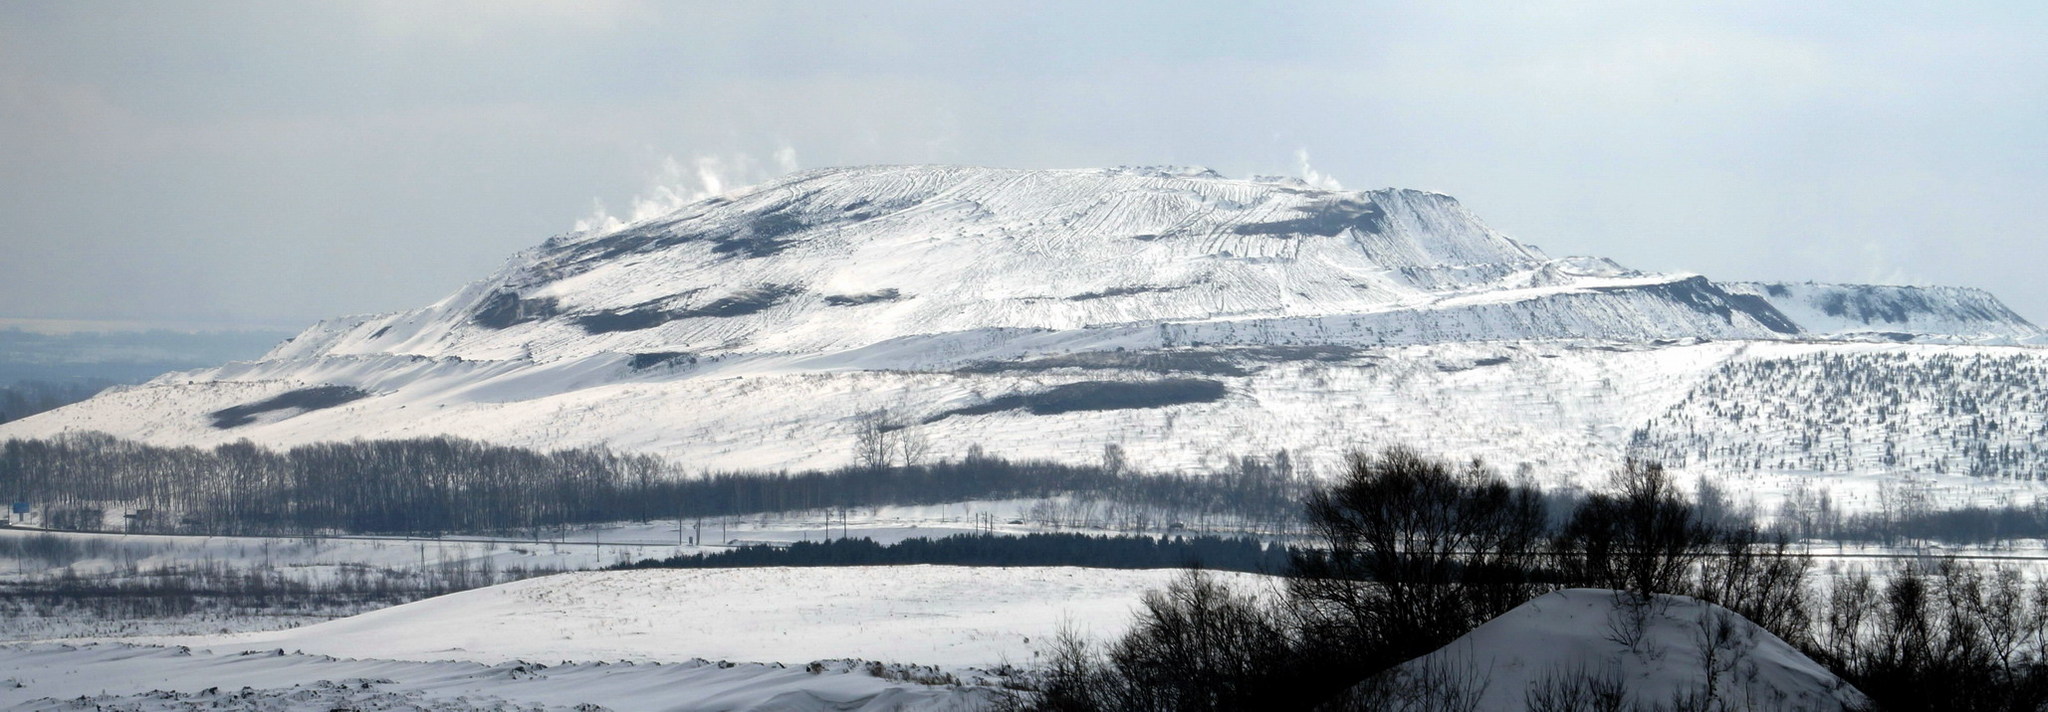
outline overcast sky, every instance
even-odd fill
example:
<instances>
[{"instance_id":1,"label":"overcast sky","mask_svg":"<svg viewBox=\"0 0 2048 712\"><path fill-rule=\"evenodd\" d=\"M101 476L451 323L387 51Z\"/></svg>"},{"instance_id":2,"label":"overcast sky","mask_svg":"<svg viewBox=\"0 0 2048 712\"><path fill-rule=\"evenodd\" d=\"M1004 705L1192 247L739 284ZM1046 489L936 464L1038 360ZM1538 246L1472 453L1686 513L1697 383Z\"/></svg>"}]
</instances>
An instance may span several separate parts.
<instances>
[{"instance_id":1,"label":"overcast sky","mask_svg":"<svg viewBox=\"0 0 2048 712\"><path fill-rule=\"evenodd\" d=\"M729 188L797 166L938 162L1023 167L1201 164L1230 175L1318 173L1354 189L1409 187L1449 192L1498 229L1557 254L1601 254L1642 270L1702 272L1715 278L1957 284L1990 289L2036 323L2048 323L2048 31L2048 3L1724 2L1696 11L1629 2L1200 3L575 2L124 3L14 0L0 7L0 317L192 321L299 326L325 316L423 306L494 270L508 256L593 216L700 190L700 164Z\"/></svg>"}]
</instances>

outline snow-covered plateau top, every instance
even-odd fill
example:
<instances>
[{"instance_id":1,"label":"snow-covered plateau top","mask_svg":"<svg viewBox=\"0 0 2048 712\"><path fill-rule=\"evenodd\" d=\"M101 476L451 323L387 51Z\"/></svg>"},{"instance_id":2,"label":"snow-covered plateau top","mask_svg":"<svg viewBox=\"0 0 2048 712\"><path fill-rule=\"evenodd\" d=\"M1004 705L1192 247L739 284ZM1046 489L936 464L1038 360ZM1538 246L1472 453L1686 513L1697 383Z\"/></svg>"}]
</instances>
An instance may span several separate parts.
<instances>
[{"instance_id":1,"label":"snow-covered plateau top","mask_svg":"<svg viewBox=\"0 0 2048 712\"><path fill-rule=\"evenodd\" d=\"M1206 169L1021 170L944 166L884 166L809 170L612 231L564 235L517 255L499 272L424 310L322 323L271 354L275 357L383 354L550 361L605 353L818 353L857 348L905 337L996 329L1051 330L1440 310L1475 304L1537 303L1605 322L1554 334L1509 326L1452 333L1453 340L1571 336L1773 338L1844 331L1828 316L1809 328L1784 310L1809 313L1779 285L1748 285L1736 295L1691 276L1643 274L1594 258L1555 259L1492 230L1447 195L1413 190L1328 191L1288 182L1226 179ZM1938 317L1894 319L1899 332L1934 333L1923 327L1950 327L1973 339L2039 337L2039 331L2002 308L1980 308L1974 301ZM1599 315L1588 297L1645 292L1653 299L1714 318L1667 333L1635 327L1607 329L1630 315ZM1955 293L1911 291L1885 304L1942 310Z\"/></svg>"}]
</instances>

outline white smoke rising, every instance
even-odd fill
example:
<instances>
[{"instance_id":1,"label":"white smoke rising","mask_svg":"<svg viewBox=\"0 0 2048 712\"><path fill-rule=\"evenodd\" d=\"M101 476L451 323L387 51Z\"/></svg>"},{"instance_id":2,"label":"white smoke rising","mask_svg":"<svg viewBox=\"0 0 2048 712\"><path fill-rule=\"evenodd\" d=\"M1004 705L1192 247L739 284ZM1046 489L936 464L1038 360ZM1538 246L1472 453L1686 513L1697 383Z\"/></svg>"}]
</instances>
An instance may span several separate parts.
<instances>
[{"instance_id":1,"label":"white smoke rising","mask_svg":"<svg viewBox=\"0 0 2048 712\"><path fill-rule=\"evenodd\" d=\"M672 156L664 157L646 189L631 200L629 209L621 216L612 214L601 199L593 199L593 214L574 223L573 230L577 233L594 236L615 232L629 225L667 215L691 203L744 188L799 169L795 149L785 143L773 152L772 167L746 154L698 155L685 164Z\"/></svg>"},{"instance_id":2,"label":"white smoke rising","mask_svg":"<svg viewBox=\"0 0 2048 712\"><path fill-rule=\"evenodd\" d=\"M1905 261L1897 259L1885 245L1874 241L1866 241L1862 245L1866 266L1860 280L1869 284L1896 285L1907 285L1919 283L1905 267Z\"/></svg>"},{"instance_id":3,"label":"white smoke rising","mask_svg":"<svg viewBox=\"0 0 2048 712\"><path fill-rule=\"evenodd\" d=\"M1308 151L1304 148L1297 148L1295 155L1301 180L1313 187L1331 191L1343 190L1341 183L1331 175L1318 171L1311 165Z\"/></svg>"},{"instance_id":4,"label":"white smoke rising","mask_svg":"<svg viewBox=\"0 0 2048 712\"><path fill-rule=\"evenodd\" d=\"M798 165L795 148L787 144L783 144L772 154L778 170L785 174L798 170Z\"/></svg>"}]
</instances>

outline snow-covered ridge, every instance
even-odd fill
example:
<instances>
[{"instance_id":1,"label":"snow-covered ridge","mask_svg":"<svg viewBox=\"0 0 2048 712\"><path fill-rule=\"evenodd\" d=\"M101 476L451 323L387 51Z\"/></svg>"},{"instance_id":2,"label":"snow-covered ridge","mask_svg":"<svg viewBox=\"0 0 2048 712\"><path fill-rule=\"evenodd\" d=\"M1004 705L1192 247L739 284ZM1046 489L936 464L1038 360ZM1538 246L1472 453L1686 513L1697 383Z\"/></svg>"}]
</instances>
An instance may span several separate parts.
<instances>
[{"instance_id":1,"label":"snow-covered ridge","mask_svg":"<svg viewBox=\"0 0 2048 712\"><path fill-rule=\"evenodd\" d=\"M1370 434L1552 471L1593 471L1619 458L1634 434L1687 401L1713 414L1718 404L1691 395L1718 370L1765 358L1843 351L2022 347L2011 357L2032 365L2048 337L1985 293L1962 289L1714 282L1705 276L1638 272L1598 257L1555 258L1490 229L1448 195L1414 190L1328 191L1289 181L1227 179L1205 169L1162 167L1045 171L942 166L879 166L806 171L612 231L562 235L512 257L500 271L420 310L323 321L259 360L176 374L0 428L0 437L38 437L91 429L160 443L205 445L247 438L269 444L448 434L537 447L602 443L714 468L827 467L845 463L858 416L887 409L954 455L977 442L1006 455L1087 459L1117 441L1147 466L1195 469L1229 454L1292 448L1329 462ZM999 412L939 418L1063 386L1159 378L1204 379L1201 401L1038 416ZM1927 462L1972 462L1970 444L1871 429L1868 436L1935 443ZM1213 365L1182 372L1115 365L1149 360ZM1416 425L1415 411L1462 423ZM1851 439L1858 452L1883 445ZM216 418L226 408L253 418Z\"/></svg>"},{"instance_id":2,"label":"snow-covered ridge","mask_svg":"<svg viewBox=\"0 0 2048 712\"><path fill-rule=\"evenodd\" d=\"M1491 289L1502 280L1551 284L1589 263L1558 263L1489 229L1445 195L1401 190L1335 193L1279 184L1221 179L1212 172L1151 170L1029 171L949 167L876 167L809 171L746 192L708 200L610 234L565 236L517 256L500 272L425 310L376 318L340 320L311 329L272 356L385 352L486 359L578 357L599 351L810 352L856 347L903 336L997 328L1061 329L1221 318L1308 316L1392 308L1450 294Z\"/></svg>"},{"instance_id":3,"label":"snow-covered ridge","mask_svg":"<svg viewBox=\"0 0 2048 712\"><path fill-rule=\"evenodd\" d=\"M1823 337L1873 336L1887 339L2003 343L2048 343L2048 333L2018 315L1987 291L1960 287L1735 282L1720 285L1729 293L1762 299L1800 325L1807 334Z\"/></svg>"},{"instance_id":4,"label":"snow-covered ridge","mask_svg":"<svg viewBox=\"0 0 2048 712\"><path fill-rule=\"evenodd\" d=\"M420 311L325 321L273 352L272 358L383 353L484 360L585 358L600 353L818 353L858 348L906 337L1000 329L1059 331L1369 315L1374 325L1424 319L1443 341L1576 337L1625 339L1835 337L1885 331L1964 341L2026 342L2041 333L1985 294L1961 290L1712 283L1689 275L1643 274L1597 258L1555 259L1490 229L1447 195L1412 190L1326 191L1284 182L1226 179L1206 169L1161 167L1044 171L937 166L885 166L812 170L610 232L563 235L513 257L498 273ZM1543 322L1469 314L1478 305L1522 304ZM1347 342L1412 343L1416 339L1376 329L1339 335Z\"/></svg>"}]
</instances>

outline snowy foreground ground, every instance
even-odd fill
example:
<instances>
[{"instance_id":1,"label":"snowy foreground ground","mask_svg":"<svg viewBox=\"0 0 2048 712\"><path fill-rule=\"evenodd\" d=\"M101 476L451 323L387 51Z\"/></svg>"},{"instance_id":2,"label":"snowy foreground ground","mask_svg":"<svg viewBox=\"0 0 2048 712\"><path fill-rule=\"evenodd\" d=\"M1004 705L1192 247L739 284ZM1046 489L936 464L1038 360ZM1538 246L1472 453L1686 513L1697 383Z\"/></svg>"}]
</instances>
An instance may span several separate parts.
<instances>
[{"instance_id":1,"label":"snowy foreground ground","mask_svg":"<svg viewBox=\"0 0 2048 712\"><path fill-rule=\"evenodd\" d=\"M337 707L467 709L566 707L588 703L618 710L962 709L978 706L988 689L926 682L977 681L1002 664L1025 665L1063 625L1100 638L1122 632L1143 590L1162 587L1178 572L1052 568L910 567L876 568L774 568L572 573L464 592L293 630L217 636L0 645L0 709L181 709L191 704L233 702L235 708L329 710ZM1254 588L1268 585L1260 576L1228 575L1233 584Z\"/></svg>"},{"instance_id":2,"label":"snowy foreground ground","mask_svg":"<svg viewBox=\"0 0 2048 712\"><path fill-rule=\"evenodd\" d=\"M1093 637L1121 633L1144 589L1164 587L1179 572L1168 570L1127 571L1065 567L1029 568L902 566L615 571L565 574L463 592L293 630L218 636L155 639L150 642L219 650L282 649L346 657L483 662L589 660L677 661L694 658L801 665L820 659L845 658L937 665L949 669L1023 665L1066 623ZM1262 576L1229 575L1244 586L1262 585Z\"/></svg>"},{"instance_id":3,"label":"snowy foreground ground","mask_svg":"<svg viewBox=\"0 0 2048 712\"><path fill-rule=\"evenodd\" d=\"M615 710L972 710L991 702L1005 665L1027 665L1062 626L1099 639L1125 631L1141 592L1166 585L1176 571L912 566L908 567L673 570L571 573L474 590L292 630L208 636L0 644L0 710L368 709L503 710L608 708ZM1611 591L1573 590L1549 594L1489 623L1451 645L1402 669L1415 676L1446 678L1481 709L1523 709L1532 691L1588 676L1625 685L1637 702L1660 705L1686 695L1772 709L1834 709L1861 696L1781 641L1727 611L1684 598L1660 597L1653 606L1620 610ZM1228 585L1257 592L1275 583L1259 575L1219 574Z\"/></svg>"}]
</instances>

